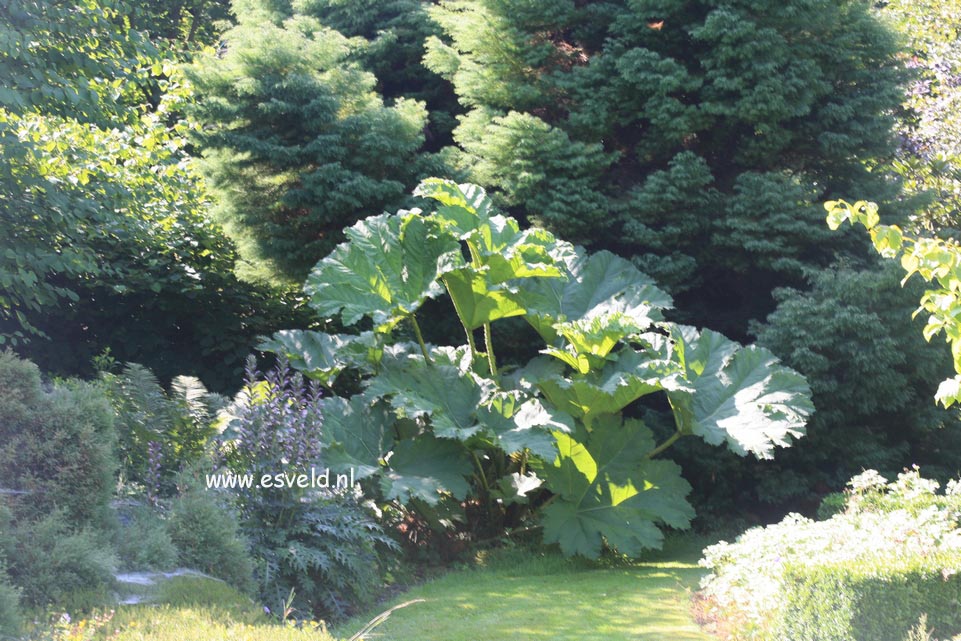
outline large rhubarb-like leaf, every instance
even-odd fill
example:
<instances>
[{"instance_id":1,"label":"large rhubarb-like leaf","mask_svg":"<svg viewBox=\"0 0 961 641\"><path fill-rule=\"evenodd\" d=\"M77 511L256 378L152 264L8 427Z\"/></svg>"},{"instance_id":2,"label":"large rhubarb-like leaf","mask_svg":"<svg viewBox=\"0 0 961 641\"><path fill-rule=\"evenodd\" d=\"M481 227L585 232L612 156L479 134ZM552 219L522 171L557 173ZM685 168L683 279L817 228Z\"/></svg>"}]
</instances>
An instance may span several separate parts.
<instances>
[{"instance_id":1,"label":"large rhubarb-like leaf","mask_svg":"<svg viewBox=\"0 0 961 641\"><path fill-rule=\"evenodd\" d=\"M432 199L440 203L436 213L438 218L461 239L465 238L475 230L488 221L491 215L492 204L484 189L476 185L468 184L459 185L453 181L436 178L427 178L414 191L415 196Z\"/></svg>"},{"instance_id":2,"label":"large rhubarb-like leaf","mask_svg":"<svg viewBox=\"0 0 961 641\"><path fill-rule=\"evenodd\" d=\"M682 368L690 389L671 390L668 394L679 430L686 434L694 434L715 445L726 442L729 449L740 455L751 453L762 459L772 458L775 446L789 447L791 439L804 436L806 420L814 410L808 385L801 375L780 363L768 350L754 346L742 347L710 329L699 333L690 327L676 327L672 332L674 359Z\"/></svg>"},{"instance_id":3,"label":"large rhubarb-like leaf","mask_svg":"<svg viewBox=\"0 0 961 641\"><path fill-rule=\"evenodd\" d=\"M453 441L438 439L429 434L422 434L394 442L396 418L387 404L374 401L366 395L356 395L349 400L338 397L324 400L324 423L321 434L325 444L324 461L331 469L331 473L346 473L351 467L357 480L379 474L381 487L387 498L406 502L415 497L433 505L437 503L442 493L448 492L460 500L466 496L468 485L465 476L471 473L471 465L464 447Z\"/></svg>"},{"instance_id":4,"label":"large rhubarb-like leaf","mask_svg":"<svg viewBox=\"0 0 961 641\"><path fill-rule=\"evenodd\" d=\"M572 431L574 426L572 418L546 406L537 398L522 399L515 393L498 395L488 404L477 409L478 419L484 427L483 435L487 436L491 443L495 444L509 454L527 449L536 455L551 461L556 455L554 431L564 433Z\"/></svg>"},{"instance_id":5,"label":"large rhubarb-like leaf","mask_svg":"<svg viewBox=\"0 0 961 641\"><path fill-rule=\"evenodd\" d=\"M480 270L470 267L449 271L443 275L443 279L460 320L467 330L472 330L499 319L522 315L526 312L519 302L516 293L507 287L493 285L490 281L489 270Z\"/></svg>"},{"instance_id":6,"label":"large rhubarb-like leaf","mask_svg":"<svg viewBox=\"0 0 961 641\"><path fill-rule=\"evenodd\" d=\"M407 439L397 444L388 461L390 467L381 475L381 488L387 498L400 500L405 503L412 499L420 499L431 505L437 504L443 493L449 493L456 499L463 500L470 489L465 477L471 474L472 467L464 446L454 441L436 438L427 433L411 439Z\"/></svg>"},{"instance_id":7,"label":"large rhubarb-like leaf","mask_svg":"<svg viewBox=\"0 0 961 641\"><path fill-rule=\"evenodd\" d=\"M441 294L443 289L438 280L442 271L462 264L459 244L455 238L438 230L419 215L410 213L403 215L382 215L368 218L345 230L348 240L319 262L308 278L304 291L310 298L310 305L324 318L340 313L345 324L352 325L365 316L372 318L378 331L387 331L418 308L426 299Z\"/></svg>"},{"instance_id":8,"label":"large rhubarb-like leaf","mask_svg":"<svg viewBox=\"0 0 961 641\"><path fill-rule=\"evenodd\" d=\"M552 328L567 341L564 347L549 346L541 352L555 357L569 365L581 374L586 374L592 369L599 369L604 367L611 351L629 337L636 336L648 329L648 319L639 324L636 318L627 316L619 312L606 312L606 313L569 322L555 323Z\"/></svg>"},{"instance_id":9,"label":"large rhubarb-like leaf","mask_svg":"<svg viewBox=\"0 0 961 641\"><path fill-rule=\"evenodd\" d=\"M370 380L366 394L376 397L388 397L392 406L403 416L411 419L429 417L433 433L438 437L465 440L477 433L482 427L477 421L476 408L485 402L493 390L493 382L479 378L450 365L429 365L421 358L412 357L405 359L391 359L385 358L381 372Z\"/></svg>"},{"instance_id":10,"label":"large rhubarb-like leaf","mask_svg":"<svg viewBox=\"0 0 961 641\"><path fill-rule=\"evenodd\" d=\"M379 360L377 354L381 351L372 332L365 332L358 335L334 334L305 330L283 330L274 333L272 337L263 339L256 349L272 352L288 359L291 366L326 385L332 385L338 375L346 368L356 368L366 371L371 362Z\"/></svg>"},{"instance_id":11,"label":"large rhubarb-like leaf","mask_svg":"<svg viewBox=\"0 0 961 641\"><path fill-rule=\"evenodd\" d=\"M525 286L524 299L528 313L526 318L550 345L558 339L555 324L595 318L618 313L641 332L654 322L662 319L661 310L672 307L671 297L654 285L652 280L626 260L606 251L590 254L580 251L564 254L562 259L566 267L567 278L538 280Z\"/></svg>"},{"instance_id":12,"label":"large rhubarb-like leaf","mask_svg":"<svg viewBox=\"0 0 961 641\"><path fill-rule=\"evenodd\" d=\"M686 499L691 487L680 475L680 468L673 462L647 459L647 455L654 447L653 435L642 422L634 420L621 421L619 417L607 415L595 421L590 433L583 429L574 434L556 434L559 454L553 465L541 471L546 487L557 495L544 512L544 541L558 543L566 555L578 554L592 558L599 557L604 543L624 554L637 557L645 548L660 548L663 537L658 525L662 524L685 529L694 513Z\"/></svg>"},{"instance_id":13,"label":"large rhubarb-like leaf","mask_svg":"<svg viewBox=\"0 0 961 641\"><path fill-rule=\"evenodd\" d=\"M623 347L603 369L580 373L566 372L561 362L542 358L532 360L519 374L523 384L533 384L560 410L589 422L594 416L619 412L632 402L648 394L664 389L686 389L685 382L681 379L676 363L659 358L660 354L654 354L638 351L630 347Z\"/></svg>"},{"instance_id":14,"label":"large rhubarb-like leaf","mask_svg":"<svg viewBox=\"0 0 961 641\"><path fill-rule=\"evenodd\" d=\"M521 230L516 220L492 212L491 202L483 191L472 185L458 185L450 181L431 179L419 185L416 195L436 199L441 205L428 219L467 243L471 259L470 265L458 268L452 264L446 264L442 269L444 281L456 310L466 329L472 330L499 319L527 313L518 298L516 286L511 281L530 278L556 278L563 275L552 253L558 243L552 234L542 229Z\"/></svg>"},{"instance_id":15,"label":"large rhubarb-like leaf","mask_svg":"<svg viewBox=\"0 0 961 641\"><path fill-rule=\"evenodd\" d=\"M371 399L361 395L356 395L349 400L341 397L334 397L324 400L323 411L324 424L319 434L324 443L324 457L326 464L334 470L351 467L355 468L355 478L365 478L381 471L385 457L393 446L393 425L395 418L387 405L382 403L371 403Z\"/></svg>"}]
</instances>

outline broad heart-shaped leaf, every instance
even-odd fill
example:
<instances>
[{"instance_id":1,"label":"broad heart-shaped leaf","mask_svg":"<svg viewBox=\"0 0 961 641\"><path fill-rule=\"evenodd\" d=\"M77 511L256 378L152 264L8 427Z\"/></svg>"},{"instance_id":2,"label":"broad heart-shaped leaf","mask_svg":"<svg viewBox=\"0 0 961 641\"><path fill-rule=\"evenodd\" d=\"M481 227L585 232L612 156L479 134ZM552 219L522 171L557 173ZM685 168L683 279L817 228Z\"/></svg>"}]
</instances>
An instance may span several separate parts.
<instances>
[{"instance_id":1,"label":"broad heart-shaped leaf","mask_svg":"<svg viewBox=\"0 0 961 641\"><path fill-rule=\"evenodd\" d=\"M605 366L608 354L626 338L644 333L649 327L648 318L639 323L636 318L630 317L618 312L607 312L599 315L569 322L554 323L553 329L567 341L567 346L561 348L550 346L541 352L553 356L566 363L582 374L586 374L592 369L599 369Z\"/></svg>"},{"instance_id":2,"label":"broad heart-shaped leaf","mask_svg":"<svg viewBox=\"0 0 961 641\"><path fill-rule=\"evenodd\" d=\"M429 218L462 240L469 240L480 256L475 256L486 266L492 267L493 283L502 282L514 278L524 278L534 276L558 276L560 271L554 266L555 260L549 252L558 243L551 233L543 229L535 228L521 232L520 227L515 219L493 213L492 202L481 187L470 184L457 184L452 181L434 178L423 181L416 189L413 195L436 200L440 205Z\"/></svg>"},{"instance_id":3,"label":"broad heart-shaped leaf","mask_svg":"<svg viewBox=\"0 0 961 641\"><path fill-rule=\"evenodd\" d=\"M556 342L557 334L554 325L559 322L571 322L618 313L629 319L634 326L642 329L662 319L661 310L672 307L671 297L655 286L652 280L626 260L606 251L589 254L580 248L563 255L568 279L544 279L531 282L524 287L524 302L528 312L526 319L550 345Z\"/></svg>"},{"instance_id":4,"label":"broad heart-shaped leaf","mask_svg":"<svg viewBox=\"0 0 961 641\"><path fill-rule=\"evenodd\" d=\"M733 452L743 456L750 452L760 459L772 458L774 446L789 446L791 437L798 438L804 435L806 422L814 409L809 388L803 376L779 363L776 357L765 349L753 346L743 347L708 329L699 334L694 328L675 326L672 331L674 360L680 365L690 388L667 391L679 431L700 436L710 444L726 443Z\"/></svg>"},{"instance_id":5,"label":"broad heart-shaped leaf","mask_svg":"<svg viewBox=\"0 0 961 641\"><path fill-rule=\"evenodd\" d=\"M324 401L324 424L321 434L324 441L324 461L333 474L353 468L355 478L360 479L379 474L381 486L387 498L407 502L415 497L435 505L443 492L448 492L460 499L464 498L469 488L465 478L472 470L465 448L460 444L453 441L438 439L429 434L416 435L397 442L393 438L396 419L387 404L374 402L366 395L356 395L349 400L337 396Z\"/></svg>"},{"instance_id":6,"label":"broad heart-shaped leaf","mask_svg":"<svg viewBox=\"0 0 961 641\"><path fill-rule=\"evenodd\" d=\"M443 491L462 501L469 493L469 486L465 477L472 473L472 467L465 447L456 441L436 438L429 434L423 434L411 439L405 439L397 444L388 461L390 468L383 473L381 479L381 488L387 498L406 502L412 499L420 499L431 505L437 504Z\"/></svg>"},{"instance_id":7,"label":"broad heart-shaped leaf","mask_svg":"<svg viewBox=\"0 0 961 641\"><path fill-rule=\"evenodd\" d=\"M558 278L562 275L549 250L557 243L547 231L537 229L520 232L515 220L493 215L484 225L465 237L472 256L471 265L458 268L444 268L443 279L462 323L470 330L502 318L524 315L526 311L518 294L517 280L534 278Z\"/></svg>"},{"instance_id":8,"label":"broad heart-shaped leaf","mask_svg":"<svg viewBox=\"0 0 961 641\"><path fill-rule=\"evenodd\" d=\"M606 357L620 341L632 334L638 333L648 329L648 325L641 327L631 318L619 312L611 312L569 322L558 323L553 326L556 332L565 338L577 354L588 354L602 358Z\"/></svg>"},{"instance_id":9,"label":"broad heart-shaped leaf","mask_svg":"<svg viewBox=\"0 0 961 641\"><path fill-rule=\"evenodd\" d=\"M345 324L352 325L365 316L372 318L378 331L388 331L404 318L415 311L427 298L437 296L444 291L438 280L442 269L450 269L462 264L459 242L452 235L440 231L418 214L409 212L396 215L385 214L365 219L344 231L348 239L315 266L308 278L303 291L310 297L310 305L324 318L340 313Z\"/></svg>"},{"instance_id":10,"label":"broad heart-shaped leaf","mask_svg":"<svg viewBox=\"0 0 961 641\"><path fill-rule=\"evenodd\" d=\"M583 429L573 434L556 434L559 454L553 465L542 470L546 488L558 495L544 511L544 541L558 543L565 554L598 558L604 542L625 555L638 556L644 548L660 548L663 538L657 524L686 529L694 512L685 499L691 488L681 476L679 467L670 461L650 460L646 456L654 447L653 435L642 422L634 420L623 421L613 414L597 418L590 433Z\"/></svg>"},{"instance_id":11,"label":"broad heart-shaped leaf","mask_svg":"<svg viewBox=\"0 0 961 641\"><path fill-rule=\"evenodd\" d=\"M510 280L528 278L559 278L564 276L563 265L558 265L552 253L556 247L566 245L563 241L557 241L551 233L543 229L537 228L529 229L522 232L514 219L495 216L489 220L489 225L480 229L471 239L481 241L475 244L480 262L489 269L489 277L492 283L503 283Z\"/></svg>"},{"instance_id":12,"label":"broad heart-shaped leaf","mask_svg":"<svg viewBox=\"0 0 961 641\"><path fill-rule=\"evenodd\" d=\"M384 459L393 446L394 423L395 418L387 405L383 403L372 403L372 399L363 395L356 395L349 400L341 397L333 397L324 400L323 409L324 424L319 434L324 443L324 460L332 470L354 467L356 479L365 478L380 471L384 463Z\"/></svg>"},{"instance_id":13,"label":"broad heart-shaped leaf","mask_svg":"<svg viewBox=\"0 0 961 641\"><path fill-rule=\"evenodd\" d=\"M555 407L588 423L597 415L618 413L630 403L648 394L665 389L686 389L677 364L663 358L661 353L650 351L638 351L631 347L624 347L601 369L595 369L586 373L566 372L562 363L553 359L535 358L518 374L522 385L531 384L537 387Z\"/></svg>"},{"instance_id":14,"label":"broad heart-shaped leaf","mask_svg":"<svg viewBox=\"0 0 961 641\"><path fill-rule=\"evenodd\" d=\"M483 428L477 421L476 408L487 400L493 390L493 381L478 378L451 365L427 365L423 359L412 356L405 359L384 358L380 373L369 381L367 394L376 397L388 397L392 406L404 417L411 418L429 417L433 433L438 437L460 440L466 440Z\"/></svg>"},{"instance_id":15,"label":"broad heart-shaped leaf","mask_svg":"<svg viewBox=\"0 0 961 641\"><path fill-rule=\"evenodd\" d=\"M326 385L332 385L338 375L346 368L357 368L367 372L370 363L379 361L381 352L373 332L364 332L358 335L332 334L307 330L283 330L274 333L272 337L262 339L257 349L272 352L288 359L291 366Z\"/></svg>"}]
</instances>

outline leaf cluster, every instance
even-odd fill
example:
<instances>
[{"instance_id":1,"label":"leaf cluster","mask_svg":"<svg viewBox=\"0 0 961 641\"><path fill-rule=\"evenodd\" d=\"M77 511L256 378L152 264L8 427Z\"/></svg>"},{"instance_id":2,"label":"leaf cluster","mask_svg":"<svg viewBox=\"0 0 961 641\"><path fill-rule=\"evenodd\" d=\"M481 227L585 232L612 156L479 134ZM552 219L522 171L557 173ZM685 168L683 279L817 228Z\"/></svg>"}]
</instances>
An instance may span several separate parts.
<instances>
[{"instance_id":1,"label":"leaf cluster","mask_svg":"<svg viewBox=\"0 0 961 641\"><path fill-rule=\"evenodd\" d=\"M961 247L956 240L918 235L904 230L897 225L881 225L877 204L860 200L853 204L840 200L825 203L828 227L836 230L845 222L862 224L868 231L876 251L885 258L899 258L905 274L902 285L915 274L933 286L924 292L915 316L925 311L929 315L922 334L927 341L943 332L946 342L950 345L956 376L941 383L934 398L946 407L961 402Z\"/></svg>"},{"instance_id":2,"label":"leaf cluster","mask_svg":"<svg viewBox=\"0 0 961 641\"><path fill-rule=\"evenodd\" d=\"M344 232L349 239L316 265L305 286L312 307L324 317L339 315L345 326L370 326L371 331L335 335L299 330L279 332L262 344L328 387L347 369L360 375L361 392L325 401L323 440L330 461L354 468L382 498L445 513L447 522L465 521L464 502L481 504L473 519L496 533L526 518L543 524L545 541L558 543L566 553L597 557L605 545L631 556L661 544L660 526L685 528L693 514L685 498L690 489L676 464L657 457L678 439L690 435L765 459L800 435L812 408L806 382L761 348L743 348L716 333L675 325L662 319L671 299L627 261L607 252L590 254L539 228L521 229L516 221L497 212L482 188L429 178L414 193L435 203L431 212L414 209L367 218ZM523 318L543 340L541 354L518 369L501 368L495 352L493 324L514 317ZM466 345L432 346L424 340L417 313L426 300L448 297L465 332ZM675 432L659 444L645 423L621 415L633 403L659 392L674 411ZM408 325L417 341L400 340L397 329Z\"/></svg>"}]
</instances>

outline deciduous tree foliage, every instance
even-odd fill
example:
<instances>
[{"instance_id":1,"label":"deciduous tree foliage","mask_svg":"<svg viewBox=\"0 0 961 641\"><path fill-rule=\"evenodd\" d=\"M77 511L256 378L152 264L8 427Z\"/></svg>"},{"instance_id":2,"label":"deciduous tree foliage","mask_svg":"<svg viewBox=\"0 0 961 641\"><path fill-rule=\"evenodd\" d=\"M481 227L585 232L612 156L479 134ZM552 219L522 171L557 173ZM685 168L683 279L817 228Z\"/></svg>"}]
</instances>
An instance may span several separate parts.
<instances>
[{"instance_id":1,"label":"deciduous tree foliage","mask_svg":"<svg viewBox=\"0 0 961 641\"><path fill-rule=\"evenodd\" d=\"M165 379L183 372L202 374L217 389L234 384L253 336L270 328L270 318L286 314L283 301L275 302L264 291L241 284L233 274L234 248L223 233L207 216L208 197L185 152L187 123L179 116L188 91L154 46L124 19L125 4L92 0L74 5L44 2L7 2L0 28L0 70L13 81L0 92L0 139L4 151L0 169L0 212L4 232L0 237L0 342L9 342L51 371L68 375L88 369L91 358L109 345L118 358L147 363ZM154 104L157 89L165 98Z\"/></svg>"},{"instance_id":2,"label":"deciduous tree foliage","mask_svg":"<svg viewBox=\"0 0 961 641\"><path fill-rule=\"evenodd\" d=\"M887 0L881 4L880 15L892 23L902 35L905 64L916 72L905 97L904 112L898 123L899 150L892 168L904 178L905 192L915 198L917 212L909 227L929 231L958 227L961 213L961 61L961 4L957 0L939 1Z\"/></svg>"},{"instance_id":3,"label":"deciduous tree foliage","mask_svg":"<svg viewBox=\"0 0 961 641\"><path fill-rule=\"evenodd\" d=\"M182 49L214 44L219 33L230 24L230 0L128 0L127 4L131 23L134 28L148 33L152 39L164 41L168 44Z\"/></svg>"}]
</instances>

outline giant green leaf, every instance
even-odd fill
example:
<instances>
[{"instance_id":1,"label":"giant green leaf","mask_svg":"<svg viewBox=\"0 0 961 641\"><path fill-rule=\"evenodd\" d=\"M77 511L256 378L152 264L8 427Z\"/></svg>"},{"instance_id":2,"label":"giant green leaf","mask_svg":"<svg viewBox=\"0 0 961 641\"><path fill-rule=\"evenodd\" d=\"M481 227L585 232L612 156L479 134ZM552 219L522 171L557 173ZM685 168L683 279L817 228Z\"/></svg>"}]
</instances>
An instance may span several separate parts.
<instances>
[{"instance_id":1,"label":"giant green leaf","mask_svg":"<svg viewBox=\"0 0 961 641\"><path fill-rule=\"evenodd\" d=\"M491 283L503 283L513 279L532 278L558 278L563 276L562 265L558 265L552 253L557 244L567 244L556 240L552 234L542 229L529 229L521 232L515 220L496 216L491 218L490 226L479 231L480 242L478 250L478 258L483 265L489 268Z\"/></svg>"},{"instance_id":2,"label":"giant green leaf","mask_svg":"<svg viewBox=\"0 0 961 641\"><path fill-rule=\"evenodd\" d=\"M359 335L331 334L307 330L283 330L274 333L272 337L263 339L256 349L272 352L288 359L291 366L312 378L319 380L326 385L332 385L337 376L346 368L358 368L366 370L371 361L376 361L379 350L376 344L376 338L372 332L365 332Z\"/></svg>"},{"instance_id":3,"label":"giant green leaf","mask_svg":"<svg viewBox=\"0 0 961 641\"><path fill-rule=\"evenodd\" d=\"M432 199L441 203L434 215L460 238L464 238L489 220L492 207L491 201L482 188L476 185L468 184L459 185L453 181L436 178L428 178L420 183L414 192L415 196Z\"/></svg>"},{"instance_id":4,"label":"giant green leaf","mask_svg":"<svg viewBox=\"0 0 961 641\"><path fill-rule=\"evenodd\" d=\"M437 504L442 493L449 493L458 500L463 500L470 490L465 477L471 474L472 467L465 448L462 444L446 439L435 438L428 433L399 442L388 459L389 467L381 476L381 487L386 497L404 502L414 499L420 499L431 505Z\"/></svg>"},{"instance_id":5,"label":"giant green leaf","mask_svg":"<svg viewBox=\"0 0 961 641\"><path fill-rule=\"evenodd\" d=\"M524 289L524 299L528 313L526 318L548 343L554 343L557 337L555 323L579 321L617 313L630 320L640 330L662 319L661 310L671 308L671 298L655 286L652 280L626 260L606 251L589 254L579 250L563 256L568 279L546 279L530 282Z\"/></svg>"},{"instance_id":6,"label":"giant green leaf","mask_svg":"<svg viewBox=\"0 0 961 641\"><path fill-rule=\"evenodd\" d=\"M443 492L448 492L461 500L467 495L468 485L465 479L472 469L463 446L453 441L438 439L429 434L420 434L394 442L396 420L387 404L375 402L366 394L353 396L350 400L336 397L324 400L324 424L320 434L324 444L324 460L332 474L353 468L357 480L379 474L381 486L387 498L405 502L416 498L435 505Z\"/></svg>"},{"instance_id":7,"label":"giant green leaf","mask_svg":"<svg viewBox=\"0 0 961 641\"><path fill-rule=\"evenodd\" d=\"M532 228L522 232L516 219L493 213L492 201L481 187L470 184L457 184L449 180L431 178L422 182L413 193L417 196L434 199L440 204L430 218L462 239L471 241L476 251L492 260L482 260L482 264L494 266L495 282L502 282L511 278L529 277L534 273L516 273L524 263L531 265L540 264L553 275L558 275L558 270L552 267L555 261L549 252L558 242L551 233L541 228ZM513 261L514 269L506 268ZM531 272L540 271L532 267ZM517 275L507 275L512 271Z\"/></svg>"},{"instance_id":8,"label":"giant green leaf","mask_svg":"<svg viewBox=\"0 0 961 641\"><path fill-rule=\"evenodd\" d=\"M444 279L456 310L466 328L474 329L498 319L525 314L524 308L518 301L516 290L504 283L523 278L561 277L562 272L551 252L558 243L552 234L542 229L521 230L516 220L492 212L491 202L482 189L472 185L458 185L450 181L430 179L420 185L415 194L437 200L441 205L429 218L467 243L471 256L471 265L459 268L450 264L443 269Z\"/></svg>"},{"instance_id":9,"label":"giant green leaf","mask_svg":"<svg viewBox=\"0 0 961 641\"><path fill-rule=\"evenodd\" d=\"M536 387L560 410L589 422L594 416L619 412L632 402L648 394L665 389L686 389L686 385L680 374L676 364L662 358L660 353L640 351L624 346L605 367L584 373L567 373L559 361L540 358L532 360L519 374L523 381Z\"/></svg>"},{"instance_id":10,"label":"giant green leaf","mask_svg":"<svg viewBox=\"0 0 961 641\"><path fill-rule=\"evenodd\" d=\"M387 331L418 308L426 299L441 294L444 290L438 281L441 271L457 266L462 261L458 241L448 234L439 231L416 213L369 217L344 231L348 240L319 262L308 278L304 291L310 298L310 305L324 318L340 313L345 324L352 325L365 316L372 318L378 331Z\"/></svg>"},{"instance_id":11,"label":"giant green leaf","mask_svg":"<svg viewBox=\"0 0 961 641\"><path fill-rule=\"evenodd\" d=\"M324 461L333 470L354 467L356 479L365 478L380 471L384 463L384 459L393 446L393 428L394 418L387 405L382 403L371 403L371 399L363 395L356 395L349 400L341 397L334 397L324 400L323 409L324 424L318 434L324 444Z\"/></svg>"},{"instance_id":12,"label":"giant green leaf","mask_svg":"<svg viewBox=\"0 0 961 641\"><path fill-rule=\"evenodd\" d=\"M552 460L556 455L555 439L553 432L567 433L573 430L573 422L571 417L544 405L538 398L522 398L515 392L514 394L499 394L488 404L478 408L477 415L483 427L483 434L490 437L490 442L508 453L520 452L526 449L547 460Z\"/></svg>"},{"instance_id":13,"label":"giant green leaf","mask_svg":"<svg viewBox=\"0 0 961 641\"><path fill-rule=\"evenodd\" d=\"M489 269L480 270L470 267L466 267L446 272L443 277L458 316L466 329L472 330L498 319L522 315L526 311L519 303L516 293L505 287L491 285L489 277Z\"/></svg>"},{"instance_id":14,"label":"giant green leaf","mask_svg":"<svg viewBox=\"0 0 961 641\"><path fill-rule=\"evenodd\" d=\"M559 454L554 463L541 472L547 488L557 495L544 511L544 541L558 543L566 555L578 554L592 558L599 557L604 543L624 554L637 557L645 548L660 547L663 537L657 524L680 528L688 527L693 511L685 499L691 488L680 475L680 468L673 462L647 459L647 455L654 447L653 435L643 423L633 420L622 421L618 416L606 415L596 420L590 433L583 429L574 434L556 434Z\"/></svg>"},{"instance_id":15,"label":"giant green leaf","mask_svg":"<svg viewBox=\"0 0 961 641\"><path fill-rule=\"evenodd\" d=\"M804 378L795 371L780 364L776 357L767 350L755 346L743 347L710 330L699 333L690 327L676 327L672 332L675 360L683 370L689 388L667 391L679 431L700 436L707 442L715 445L725 442L731 450L740 455L751 453L762 459L772 458L774 446L789 447L791 438L804 436L806 421L814 409L809 388Z\"/></svg>"},{"instance_id":16,"label":"giant green leaf","mask_svg":"<svg viewBox=\"0 0 961 641\"><path fill-rule=\"evenodd\" d=\"M482 428L477 419L476 410L490 395L494 382L475 377L451 365L429 365L421 358L392 359L385 357L381 371L369 381L367 394L377 397L388 397L392 406L404 417L413 418L429 417L433 433L438 437L465 440L469 438Z\"/></svg>"}]
</instances>

